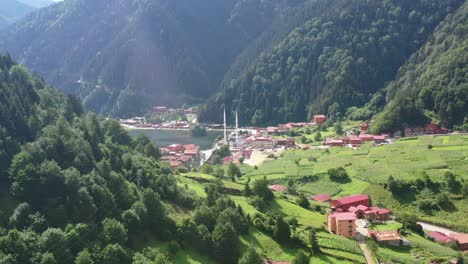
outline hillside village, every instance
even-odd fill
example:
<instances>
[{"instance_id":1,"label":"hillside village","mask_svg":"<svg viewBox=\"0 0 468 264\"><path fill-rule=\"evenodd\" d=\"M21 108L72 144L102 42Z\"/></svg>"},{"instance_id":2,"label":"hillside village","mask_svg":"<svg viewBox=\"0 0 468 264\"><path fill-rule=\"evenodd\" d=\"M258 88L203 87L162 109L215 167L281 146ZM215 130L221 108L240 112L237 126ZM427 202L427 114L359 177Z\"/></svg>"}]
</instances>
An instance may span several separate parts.
<instances>
[{"instance_id":1,"label":"hillside village","mask_svg":"<svg viewBox=\"0 0 468 264\"><path fill-rule=\"evenodd\" d=\"M371 125L367 122L355 122L351 125L346 125L339 131L328 123L326 115L315 115L311 122L292 122L276 126L239 128L237 124L227 131L227 124L212 126L224 132L224 136L214 143L213 148L207 151L202 150L194 144L174 144L160 148L161 160L167 163L175 170L189 172L191 180L197 180L190 171L195 172L203 169L205 164L230 168L233 164L240 167L243 172L244 168L261 166L265 161L274 162L283 158L283 153L290 151L308 151L312 150L323 151L328 149L341 148L357 151L363 146L367 149L392 144L401 139L431 135L448 135L450 131L434 123L430 123L423 127L410 128L391 134L384 133L377 135L369 133ZM307 198L311 203L315 203L326 211L324 219L324 229L335 236L343 237L357 241L362 249L368 263L372 263L372 256L366 255L369 240L374 241L384 247L391 247L412 248L412 239L406 237L407 232L402 229L397 219L390 209L374 204L370 195L355 193L350 193L346 196L337 197L332 193L317 193ZM466 240L467 234L451 231L443 233L429 229L424 232L426 238L441 244L452 244L460 251L466 250L467 244ZM273 181L267 186L270 190L281 196L287 196L297 191L291 191L289 186ZM275 260L266 255L263 263L292 263L288 261ZM239 195L239 192L231 189L229 193ZM194 124L182 123L189 127ZM146 127L156 127L152 125L142 125ZM181 126L177 129L189 129ZM451 259L452 263L457 263L455 259ZM328 125L327 130L321 127ZM430 263L441 263L434 260ZM343 135L337 137L338 132ZM182 166L185 170L179 170ZM319 136L322 132L324 137Z\"/></svg>"}]
</instances>

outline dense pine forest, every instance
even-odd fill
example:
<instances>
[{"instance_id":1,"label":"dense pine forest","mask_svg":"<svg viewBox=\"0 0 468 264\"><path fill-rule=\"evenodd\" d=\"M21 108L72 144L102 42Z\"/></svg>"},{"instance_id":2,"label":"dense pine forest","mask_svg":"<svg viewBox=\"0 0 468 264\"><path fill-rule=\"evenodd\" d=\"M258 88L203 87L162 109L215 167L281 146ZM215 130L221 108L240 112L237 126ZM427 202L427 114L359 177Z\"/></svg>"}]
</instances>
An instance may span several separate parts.
<instances>
[{"instance_id":1,"label":"dense pine forest","mask_svg":"<svg viewBox=\"0 0 468 264\"><path fill-rule=\"evenodd\" d=\"M385 89L388 103L383 113L376 118L374 130L378 131L388 131L413 124L422 124L430 119L439 120L442 125L464 130L468 129L468 54L468 3L465 2L455 14L450 14L437 28L429 40L419 51L412 55L406 64L399 70L396 80L391 82Z\"/></svg>"},{"instance_id":2,"label":"dense pine forest","mask_svg":"<svg viewBox=\"0 0 468 264\"><path fill-rule=\"evenodd\" d=\"M279 41L295 27L321 11L321 6L329 6L328 1L304 0L245 1L235 0L194 2L187 0L175 1L163 0L151 1L131 0L68 0L34 12L28 17L0 33L0 51L9 52L16 59L67 93L74 93L84 100L85 106L92 111L117 116L131 116L143 114L154 104L166 104L177 106L187 103L198 103L216 91L226 74L234 74L265 48Z\"/></svg>"},{"instance_id":3,"label":"dense pine forest","mask_svg":"<svg viewBox=\"0 0 468 264\"><path fill-rule=\"evenodd\" d=\"M444 48L451 51L450 40L444 40L451 31L441 29L443 36L439 35L432 36L434 29L449 13L451 18L464 1L366 1L356 0L337 3L333 12L310 20L290 33L288 37L270 51L265 53L241 75L225 85L224 89L205 104L200 113L200 120L220 121L223 106L232 111L238 108L241 116L241 123L259 125L305 120L318 113L324 113L332 118L369 119L383 107L386 101L384 88L388 82L392 81L400 68L411 57L414 64L420 62L421 56L410 56L416 52L430 39L439 39L437 43L443 42ZM439 115L445 125L452 126L463 122L463 117L453 117L454 110L465 107L453 102L452 114L444 113ZM398 89L406 90L401 83L419 92L421 85L413 85L405 79L398 83L391 84L388 100L391 100ZM452 27L459 26L456 30L460 42L466 40L465 24L462 18L452 22ZM427 108L431 110L445 109L448 103L440 104L434 100L429 104L429 93L421 92L426 94ZM438 77L421 75L417 77L426 81L425 90L432 89ZM458 62L453 62L454 68L464 68L466 56L460 56ZM466 76L458 71L457 83L466 83ZM437 52L432 55L431 60L446 60ZM463 50L463 42L460 46L454 44L453 49ZM466 98L466 94L458 93L458 98ZM429 52L431 43L427 46L425 53ZM441 89L446 90L446 85L439 85ZM435 79L431 84L427 77ZM385 127L392 130L395 126ZM412 122L417 120L407 118Z\"/></svg>"},{"instance_id":4,"label":"dense pine forest","mask_svg":"<svg viewBox=\"0 0 468 264\"><path fill-rule=\"evenodd\" d=\"M0 183L2 187L0 195L0 262L12 264L79 263L125 264L130 263L171 263L171 256L181 247L192 249L226 263L236 263L240 256L238 235L248 229L248 223L241 209L222 194L220 185L214 184L207 186L207 199L200 199L194 194L178 186L170 168L159 162L159 150L145 137L132 138L114 121L106 121L95 115L84 111L80 102L73 96L67 97L46 85L39 77L32 75L23 67L15 64L9 56L0 56L0 150ZM195 210L193 216L184 220L171 217L166 210L167 206L188 210ZM167 250L146 247L151 241L168 242Z\"/></svg>"}]
</instances>

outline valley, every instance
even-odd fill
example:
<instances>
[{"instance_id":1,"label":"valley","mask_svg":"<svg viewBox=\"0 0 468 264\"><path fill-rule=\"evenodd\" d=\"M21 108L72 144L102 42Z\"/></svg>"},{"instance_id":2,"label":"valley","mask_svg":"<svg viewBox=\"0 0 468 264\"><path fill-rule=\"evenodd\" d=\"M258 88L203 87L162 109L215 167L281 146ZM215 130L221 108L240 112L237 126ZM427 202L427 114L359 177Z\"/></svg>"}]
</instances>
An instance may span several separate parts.
<instances>
[{"instance_id":1,"label":"valley","mask_svg":"<svg viewBox=\"0 0 468 264\"><path fill-rule=\"evenodd\" d=\"M401 264L468 264L468 55L468 0L203 0L0 0L0 264Z\"/></svg>"}]
</instances>

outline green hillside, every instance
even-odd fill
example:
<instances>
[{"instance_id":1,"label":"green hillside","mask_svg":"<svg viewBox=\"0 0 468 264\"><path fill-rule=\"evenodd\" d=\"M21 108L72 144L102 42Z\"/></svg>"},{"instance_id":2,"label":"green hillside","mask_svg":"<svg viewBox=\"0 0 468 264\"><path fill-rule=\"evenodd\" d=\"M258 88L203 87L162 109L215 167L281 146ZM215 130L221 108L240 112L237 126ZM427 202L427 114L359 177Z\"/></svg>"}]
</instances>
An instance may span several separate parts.
<instances>
[{"instance_id":1,"label":"green hillside","mask_svg":"<svg viewBox=\"0 0 468 264\"><path fill-rule=\"evenodd\" d=\"M209 100L201 110L200 119L221 122L220 110L226 105L229 114L238 108L241 123L257 125L273 124L305 120L315 113L323 113L332 118L345 116L349 107L355 106L361 107L372 99L378 106L385 100L383 96L372 97L390 81L393 80L398 70L413 53L423 46L437 25L449 14L457 10L463 1L364 1L335 1L333 10L310 20L294 30L278 45L258 58L253 65L231 80L226 80L224 89ZM369 118L375 109L369 109L360 119Z\"/></svg>"},{"instance_id":2,"label":"green hillside","mask_svg":"<svg viewBox=\"0 0 468 264\"><path fill-rule=\"evenodd\" d=\"M413 124L418 122L417 116L427 115L431 119L441 122L443 126L467 129L468 123L468 59L467 55L468 51L468 3L465 2L456 13L448 16L437 28L429 40L419 51L412 55L406 64L399 70L396 80L392 81L386 88L388 104L382 114L377 117L374 125L375 131L389 131L400 129L408 124ZM424 118L419 119L424 122Z\"/></svg>"},{"instance_id":3,"label":"green hillside","mask_svg":"<svg viewBox=\"0 0 468 264\"><path fill-rule=\"evenodd\" d=\"M255 197L246 197L240 193L228 195L236 204L242 207L244 213L249 214L256 229L250 229L249 234L241 236L242 244L255 245L260 251L274 259L292 260L297 249L301 247L280 243L271 238L268 229L263 229L262 222L258 220L280 215L295 226L293 235L306 242L310 226L318 230L318 243L322 253L317 255L313 254L312 263L349 261L353 263L365 263L362 253L356 241L332 235L325 231L327 204L311 201L308 209L299 206L298 199L300 194L307 196L326 193L334 197L364 193L370 195L373 204L391 209L398 220L407 213L415 218L462 231L468 231L468 227L462 219L468 212L467 202L468 196L466 183L468 179L464 172L468 169L465 161L468 156L468 136L459 135L437 137L431 136L403 139L392 144L376 147L367 144L357 150L341 148L299 150L286 150L274 159L268 159L255 169L246 165L240 166L243 175L232 183L226 175L221 180L226 192L233 189L244 190L244 186L248 181L251 188L264 179L270 184L282 184L291 190L283 194L276 194L274 200L264 205L259 204ZM447 261L457 256L457 251L447 246L440 245L424 237L424 233L403 229L400 222L391 221L387 223L371 225L372 230L399 230L410 243L408 247L377 246L376 255L380 261L387 261L397 263L426 263L433 260ZM211 183L218 181L217 177L197 172L176 176L180 186L185 186L202 197L208 197L204 187ZM341 183L330 180L327 170L342 166L352 179L349 183ZM407 193L393 194L388 180L391 175L400 184L404 183L414 185ZM457 184L448 184L447 173L451 173L461 189L450 189ZM449 195L447 204L438 205L439 197ZM434 203L430 209L424 207L427 200L427 195L431 196L430 201ZM422 184L422 188L417 185Z\"/></svg>"}]
</instances>

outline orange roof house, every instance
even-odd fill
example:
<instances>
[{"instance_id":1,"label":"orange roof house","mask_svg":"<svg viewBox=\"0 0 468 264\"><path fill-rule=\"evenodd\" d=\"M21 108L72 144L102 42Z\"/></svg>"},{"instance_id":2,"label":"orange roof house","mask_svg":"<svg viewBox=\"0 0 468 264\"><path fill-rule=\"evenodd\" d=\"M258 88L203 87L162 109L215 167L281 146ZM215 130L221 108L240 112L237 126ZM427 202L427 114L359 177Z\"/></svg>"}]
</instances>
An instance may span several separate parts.
<instances>
[{"instance_id":1,"label":"orange roof house","mask_svg":"<svg viewBox=\"0 0 468 264\"><path fill-rule=\"evenodd\" d=\"M400 236L398 232L396 231L378 231L376 232L375 233L375 237L377 241L383 244L386 244L394 246L398 246L402 244L402 241Z\"/></svg>"}]
</instances>

